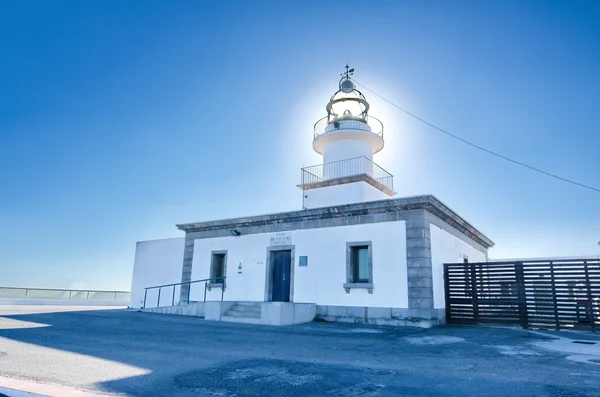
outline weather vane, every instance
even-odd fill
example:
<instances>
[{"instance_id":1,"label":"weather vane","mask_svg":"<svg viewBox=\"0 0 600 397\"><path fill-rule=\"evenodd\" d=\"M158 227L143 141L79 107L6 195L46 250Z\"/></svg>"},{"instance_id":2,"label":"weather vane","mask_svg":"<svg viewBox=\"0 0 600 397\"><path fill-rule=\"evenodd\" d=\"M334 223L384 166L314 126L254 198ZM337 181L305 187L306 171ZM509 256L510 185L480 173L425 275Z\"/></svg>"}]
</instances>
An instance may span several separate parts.
<instances>
[{"instance_id":1,"label":"weather vane","mask_svg":"<svg viewBox=\"0 0 600 397\"><path fill-rule=\"evenodd\" d=\"M340 75L346 79L350 79L350 76L352 76L354 72L354 68L350 68L348 64L345 67L346 71Z\"/></svg>"}]
</instances>

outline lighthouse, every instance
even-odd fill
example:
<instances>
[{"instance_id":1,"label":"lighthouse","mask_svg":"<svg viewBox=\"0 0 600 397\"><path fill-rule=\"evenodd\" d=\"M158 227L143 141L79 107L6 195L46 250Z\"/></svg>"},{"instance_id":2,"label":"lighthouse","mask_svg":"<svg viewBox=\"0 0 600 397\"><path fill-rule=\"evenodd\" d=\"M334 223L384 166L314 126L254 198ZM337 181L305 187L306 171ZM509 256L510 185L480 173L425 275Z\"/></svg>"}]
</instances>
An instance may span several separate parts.
<instances>
[{"instance_id":1,"label":"lighthouse","mask_svg":"<svg viewBox=\"0 0 600 397\"><path fill-rule=\"evenodd\" d=\"M370 105L363 94L357 89L351 78L355 70L346 65L346 70L341 76L337 90L331 97L326 106L327 115L316 122L314 126L313 149L323 157L322 164L301 168L301 183L297 186L303 190L303 208L307 209L337 205L386 199L392 197L396 194L393 189L393 176L373 161L374 155L385 148L383 124L369 113Z\"/></svg>"},{"instance_id":2,"label":"lighthouse","mask_svg":"<svg viewBox=\"0 0 600 397\"><path fill-rule=\"evenodd\" d=\"M178 224L177 228L186 234L182 237L141 242L137 243L131 291L131 306L154 312L203 316L206 320L275 325L290 325L319 320L384 325L429 327L443 323L445 314L444 263L487 262L487 249L493 246L493 242L433 195L394 198L393 176L374 162L374 156L383 150L385 145L383 124L370 114L370 104L353 82L351 68L347 66L334 93L325 107L326 115L314 124L313 149L323 157L321 163L301 169L302 209L291 211ZM180 260L181 266L172 266Z\"/></svg>"}]
</instances>

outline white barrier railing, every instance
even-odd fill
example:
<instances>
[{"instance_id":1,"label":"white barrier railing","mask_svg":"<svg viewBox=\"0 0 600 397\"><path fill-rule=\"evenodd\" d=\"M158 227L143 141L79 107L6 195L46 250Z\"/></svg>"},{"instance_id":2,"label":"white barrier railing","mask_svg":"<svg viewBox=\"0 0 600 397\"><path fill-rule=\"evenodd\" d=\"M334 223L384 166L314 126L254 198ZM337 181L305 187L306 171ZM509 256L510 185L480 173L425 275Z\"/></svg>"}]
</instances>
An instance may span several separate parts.
<instances>
[{"instance_id":1,"label":"white barrier railing","mask_svg":"<svg viewBox=\"0 0 600 397\"><path fill-rule=\"evenodd\" d=\"M0 287L0 300L58 300L97 301L107 302L111 301L128 302L130 299L130 292L126 291L87 290L63 289L28 288Z\"/></svg>"}]
</instances>

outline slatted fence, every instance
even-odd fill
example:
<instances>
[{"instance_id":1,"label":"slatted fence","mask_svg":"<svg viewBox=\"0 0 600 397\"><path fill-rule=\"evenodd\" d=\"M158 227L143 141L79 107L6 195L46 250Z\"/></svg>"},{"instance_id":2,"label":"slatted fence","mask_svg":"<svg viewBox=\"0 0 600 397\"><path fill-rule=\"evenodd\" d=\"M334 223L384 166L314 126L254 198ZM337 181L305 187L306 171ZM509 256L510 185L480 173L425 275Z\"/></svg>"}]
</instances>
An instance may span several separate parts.
<instances>
[{"instance_id":1,"label":"slatted fence","mask_svg":"<svg viewBox=\"0 0 600 397\"><path fill-rule=\"evenodd\" d=\"M519 324L525 328L586 330L596 332L600 330L600 260L588 259L558 260L550 260L467 263L450 263L444 265L446 320L448 324L469 324L492 323Z\"/></svg>"}]
</instances>

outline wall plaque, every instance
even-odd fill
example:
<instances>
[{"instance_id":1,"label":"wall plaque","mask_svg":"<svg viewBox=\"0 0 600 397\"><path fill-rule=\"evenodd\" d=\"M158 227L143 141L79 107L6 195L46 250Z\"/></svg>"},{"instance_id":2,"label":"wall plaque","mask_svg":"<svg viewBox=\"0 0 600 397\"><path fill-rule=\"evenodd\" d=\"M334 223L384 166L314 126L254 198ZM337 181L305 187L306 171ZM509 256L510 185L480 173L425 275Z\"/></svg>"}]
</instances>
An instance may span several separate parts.
<instances>
[{"instance_id":1,"label":"wall plaque","mask_svg":"<svg viewBox=\"0 0 600 397\"><path fill-rule=\"evenodd\" d=\"M292 232L275 232L277 233L272 233L270 239L270 246L291 245L292 243Z\"/></svg>"}]
</instances>

